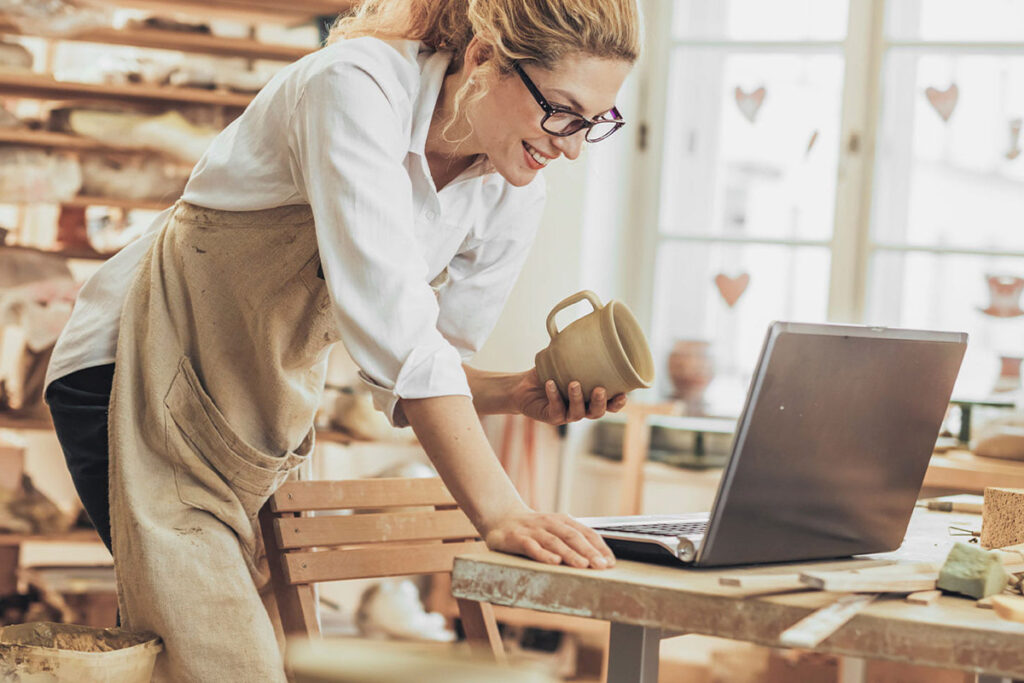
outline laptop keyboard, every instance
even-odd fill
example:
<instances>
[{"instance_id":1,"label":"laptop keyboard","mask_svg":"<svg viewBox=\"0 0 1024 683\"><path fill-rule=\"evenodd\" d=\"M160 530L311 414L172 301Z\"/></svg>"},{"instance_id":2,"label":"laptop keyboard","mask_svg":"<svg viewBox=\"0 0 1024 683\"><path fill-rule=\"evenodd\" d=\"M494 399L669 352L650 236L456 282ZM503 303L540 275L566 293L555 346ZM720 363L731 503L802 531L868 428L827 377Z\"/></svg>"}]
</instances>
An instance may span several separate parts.
<instances>
[{"instance_id":1,"label":"laptop keyboard","mask_svg":"<svg viewBox=\"0 0 1024 683\"><path fill-rule=\"evenodd\" d=\"M701 534L705 532L708 524L707 520L699 522L659 523L650 523L630 525L617 525L613 527L593 527L597 531L625 532L661 536L685 536Z\"/></svg>"}]
</instances>

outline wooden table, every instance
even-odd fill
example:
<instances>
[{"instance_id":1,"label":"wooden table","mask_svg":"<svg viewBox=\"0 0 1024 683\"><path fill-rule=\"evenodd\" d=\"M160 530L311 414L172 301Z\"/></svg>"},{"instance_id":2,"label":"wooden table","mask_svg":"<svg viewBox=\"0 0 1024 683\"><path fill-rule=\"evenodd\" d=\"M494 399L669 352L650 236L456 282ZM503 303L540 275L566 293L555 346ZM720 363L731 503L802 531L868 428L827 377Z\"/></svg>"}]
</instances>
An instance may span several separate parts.
<instances>
[{"instance_id":1,"label":"wooden table","mask_svg":"<svg viewBox=\"0 0 1024 683\"><path fill-rule=\"evenodd\" d=\"M1024 488L1024 462L1020 461L979 456L964 450L952 450L945 453L933 455L924 479L923 487L953 490L981 494L986 486L998 486L1012 488Z\"/></svg>"},{"instance_id":2,"label":"wooden table","mask_svg":"<svg viewBox=\"0 0 1024 683\"><path fill-rule=\"evenodd\" d=\"M546 565L493 551L457 557L452 575L452 593L457 597L610 621L608 683L656 683L660 637L692 633L712 635L778 647L780 633L813 611L835 601L840 594L811 591L768 596L751 596L749 590L719 586L719 577L849 568L881 563L943 561L952 543L965 538L950 535L949 526L980 528L980 515L917 511L903 546L897 552L836 561L702 570L620 561L612 570L596 571ZM878 599L817 647L817 651L868 659L887 659L985 674L979 680L991 680L989 675L1024 678L1024 624L1001 620L993 611L976 607L975 600L943 595L935 604L926 606L907 604L902 596Z\"/></svg>"}]
</instances>

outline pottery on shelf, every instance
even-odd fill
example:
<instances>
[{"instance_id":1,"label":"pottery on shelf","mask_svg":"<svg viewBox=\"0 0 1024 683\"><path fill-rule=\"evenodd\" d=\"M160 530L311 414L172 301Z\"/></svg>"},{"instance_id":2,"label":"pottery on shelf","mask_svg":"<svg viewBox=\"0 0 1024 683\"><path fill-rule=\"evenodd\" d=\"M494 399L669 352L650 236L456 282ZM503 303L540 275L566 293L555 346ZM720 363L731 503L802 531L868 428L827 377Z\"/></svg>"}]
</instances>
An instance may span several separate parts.
<instances>
[{"instance_id":1,"label":"pottery on shelf","mask_svg":"<svg viewBox=\"0 0 1024 683\"><path fill-rule=\"evenodd\" d=\"M711 351L711 343L706 340L683 339L675 341L668 357L668 371L674 390L674 397L691 404L699 404L703 402L704 394L714 375L714 363Z\"/></svg>"}]
</instances>

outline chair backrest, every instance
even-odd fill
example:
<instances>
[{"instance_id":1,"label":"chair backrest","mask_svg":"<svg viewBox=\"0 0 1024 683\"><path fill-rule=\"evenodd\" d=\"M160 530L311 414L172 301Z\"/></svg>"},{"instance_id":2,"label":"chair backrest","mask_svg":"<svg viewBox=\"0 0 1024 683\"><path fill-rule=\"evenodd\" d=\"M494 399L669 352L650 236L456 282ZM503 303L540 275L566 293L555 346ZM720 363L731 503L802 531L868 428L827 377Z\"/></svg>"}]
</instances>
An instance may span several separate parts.
<instances>
[{"instance_id":1,"label":"chair backrest","mask_svg":"<svg viewBox=\"0 0 1024 683\"><path fill-rule=\"evenodd\" d=\"M397 478L335 481L290 482L281 486L260 511L260 521L278 612L285 635L317 636L320 630L313 584L321 581L451 572L456 555L487 549L475 529L439 478ZM456 601L466 637L472 647L489 652L498 661L504 661L505 654L491 605L461 598Z\"/></svg>"},{"instance_id":2,"label":"chair backrest","mask_svg":"<svg viewBox=\"0 0 1024 683\"><path fill-rule=\"evenodd\" d=\"M281 486L268 502L268 516L271 521L275 549L280 551L284 580L291 585L346 579L450 572L455 555L486 549L476 530L456 503L439 478L288 482Z\"/></svg>"}]
</instances>

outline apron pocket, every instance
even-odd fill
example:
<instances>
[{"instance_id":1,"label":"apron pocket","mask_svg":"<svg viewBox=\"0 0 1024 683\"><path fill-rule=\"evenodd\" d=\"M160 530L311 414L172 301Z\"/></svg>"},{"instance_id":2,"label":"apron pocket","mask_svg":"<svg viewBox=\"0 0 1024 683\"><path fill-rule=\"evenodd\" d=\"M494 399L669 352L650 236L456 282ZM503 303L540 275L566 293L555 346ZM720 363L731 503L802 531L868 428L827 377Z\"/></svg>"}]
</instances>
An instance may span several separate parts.
<instances>
[{"instance_id":1,"label":"apron pocket","mask_svg":"<svg viewBox=\"0 0 1024 683\"><path fill-rule=\"evenodd\" d=\"M313 444L312 429L297 450L279 456L267 454L253 447L236 434L201 384L188 358L183 357L164 402L173 423L169 426L168 449L175 461L175 476L179 497L183 503L210 512L242 534L241 526L251 533L251 523L266 500L310 454ZM239 519L239 505L246 523Z\"/></svg>"},{"instance_id":2,"label":"apron pocket","mask_svg":"<svg viewBox=\"0 0 1024 683\"><path fill-rule=\"evenodd\" d=\"M309 337L322 345L330 345L338 341L341 336L335 319L329 292L322 269L318 251L304 265L300 272L300 277L305 287L314 300L313 308L315 312L312 318L306 323L310 326Z\"/></svg>"}]
</instances>

